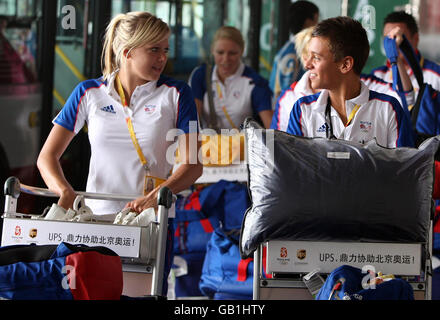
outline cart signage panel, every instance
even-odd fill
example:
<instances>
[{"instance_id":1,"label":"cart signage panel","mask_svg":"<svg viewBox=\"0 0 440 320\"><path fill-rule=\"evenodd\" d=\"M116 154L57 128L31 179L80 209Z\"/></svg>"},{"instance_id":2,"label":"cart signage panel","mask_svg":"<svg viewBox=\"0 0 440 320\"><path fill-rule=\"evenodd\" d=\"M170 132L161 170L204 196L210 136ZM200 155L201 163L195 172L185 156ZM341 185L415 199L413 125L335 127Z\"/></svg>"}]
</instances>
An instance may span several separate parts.
<instances>
[{"instance_id":1,"label":"cart signage panel","mask_svg":"<svg viewBox=\"0 0 440 320\"><path fill-rule=\"evenodd\" d=\"M213 167L205 166L203 168L203 173L201 177L199 177L196 183L209 183L216 182L222 179L229 181L247 181L248 177L247 165L244 162L239 164L234 164L226 166L211 166Z\"/></svg>"},{"instance_id":2,"label":"cart signage panel","mask_svg":"<svg viewBox=\"0 0 440 320\"><path fill-rule=\"evenodd\" d=\"M139 258L140 249L141 231L140 227L125 226L108 224L88 223L65 222L45 220L5 218L3 223L2 242L2 246L28 244L47 245L52 244L56 245L62 242L74 244L83 244L89 246L103 246L112 250L121 257Z\"/></svg>"},{"instance_id":3,"label":"cart signage panel","mask_svg":"<svg viewBox=\"0 0 440 320\"><path fill-rule=\"evenodd\" d=\"M330 273L336 268L342 265L348 265L362 269L364 266L373 266L376 272L381 272L385 274L408 275L419 275L421 270L421 244L395 243L360 243L289 241L269 241L267 244L267 272L294 273L298 273L309 272L318 267L321 273Z\"/></svg>"}]
</instances>

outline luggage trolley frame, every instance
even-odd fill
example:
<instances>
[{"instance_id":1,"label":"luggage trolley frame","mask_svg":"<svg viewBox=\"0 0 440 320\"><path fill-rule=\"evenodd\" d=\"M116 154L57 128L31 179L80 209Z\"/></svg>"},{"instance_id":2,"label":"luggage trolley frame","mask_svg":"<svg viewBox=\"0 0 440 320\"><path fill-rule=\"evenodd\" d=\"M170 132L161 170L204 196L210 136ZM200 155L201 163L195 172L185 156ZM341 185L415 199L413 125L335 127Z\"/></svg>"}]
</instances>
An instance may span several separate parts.
<instances>
[{"instance_id":1,"label":"luggage trolley frame","mask_svg":"<svg viewBox=\"0 0 440 320\"><path fill-rule=\"evenodd\" d=\"M362 269L366 265L373 266L376 272L398 276L408 281L414 291L414 296L416 300L420 299L431 300L432 294L432 221L431 219L427 243L384 243L362 242L331 242L295 241L273 240L260 244L254 253L253 300L266 299L301 299L308 300L313 298L308 288L302 278L308 273L318 269L321 275L327 275L338 266L349 265ZM321 261L317 256L323 252L330 252L328 258L332 252L341 252L342 249L346 252L361 250L370 254L379 256L386 252L400 256L405 256L409 258L408 265L396 267L391 263L378 263L374 262L354 263L338 262L334 255L331 262ZM272 278L263 278L263 263L266 259L266 273L272 273ZM308 254L312 257L306 262L302 262L303 256ZM262 289L268 289L268 294L262 294ZM266 256L263 260L263 251Z\"/></svg>"},{"instance_id":2,"label":"luggage trolley frame","mask_svg":"<svg viewBox=\"0 0 440 320\"><path fill-rule=\"evenodd\" d=\"M33 219L37 214L25 214L17 212L17 202L21 192L37 196L52 197L60 197L48 189L30 186L23 184L15 177L9 177L4 184L5 204L3 218L2 245L27 244L57 244L63 241L86 244L80 241L76 242L72 232L79 230L95 233L94 244L108 247L117 253L121 258L124 272L152 273L151 286L151 296L163 296L162 287L167 237L168 211L175 198L169 188L165 187L160 189L158 197L158 205L157 222L153 222L148 226L115 225L111 223L102 221L90 222L80 222ZM85 198L104 200L125 200L130 201L136 199L139 195L107 194L84 192L76 192L77 195L81 195ZM69 241L62 236L58 237L39 239L25 233L21 234L21 229L32 228L29 230L38 230L38 234L51 231L55 234L62 234L61 230L69 230ZM112 239L112 244L104 244L95 240ZM21 236L14 236L16 231L14 226L18 226ZM126 248L121 244L125 241Z\"/></svg>"},{"instance_id":3,"label":"luggage trolley frame","mask_svg":"<svg viewBox=\"0 0 440 320\"><path fill-rule=\"evenodd\" d=\"M378 162L373 154L377 152L381 160L394 165L394 160L402 164L402 159L409 159L415 164L419 164L417 156L423 156L411 152L404 157L391 149L382 147L375 142L371 141L371 152L363 154L360 149L362 145L352 141L332 140L331 145L326 145L326 139L315 137L298 137L274 130L270 136L256 133L267 133L264 129L254 121L247 119L243 125L245 132L247 148L249 176L249 190L251 194L255 185L255 208L248 209L242 228L240 241L241 251L247 256L253 253L254 261L253 296L254 300L274 298L272 293L265 289L285 289L277 299L313 299L311 292L318 291L309 289L313 283L306 279L317 270L322 275L329 274L338 267L345 265L361 268L368 277L367 270L395 275L410 283L414 291L414 298L431 300L432 282L432 239L434 210L431 197L432 189L424 184L420 186L418 197L408 198L419 211L423 205L419 222L417 214L411 211L405 212L414 220L407 220L412 224L404 228L415 229L422 234L407 236L403 233L402 237L387 233L399 220L399 213L390 211L390 217L385 216L386 210L380 212L382 220L373 219L364 221L361 215L355 216L343 223L344 216L355 212L357 206L348 207L341 204L339 209L333 200L323 218L301 230L301 227L320 214L320 210L329 197L322 197L323 204L317 203L313 193L315 188L334 188L335 182L331 177L347 170L346 160L350 159L351 152L356 153L356 157L371 160L368 164L379 175ZM426 179L433 179L433 168L429 169L428 164L433 165L434 155L438 150L439 137L433 137L431 142L425 143L419 151L426 150L426 162L419 161L426 169ZM283 175L283 168L295 163L301 163L294 175ZM355 229L345 235L337 233L356 225L364 230L350 239L348 235L357 233ZM312 182L310 189L288 188L290 182L296 188L304 179ZM411 177L411 186L417 180L422 181L417 171L411 170L412 175L408 175L408 184ZM409 265L390 262L388 258L383 260L379 257L394 257L396 261L408 261L406 257L411 257ZM300 204L303 199L307 202L314 202L307 206L293 206L290 213L290 203L295 200ZM357 263L347 258L346 252L353 254L359 252ZM318 171L321 165L332 174L319 176ZM365 223L378 223L380 227L368 230ZM369 183L377 183L377 175L373 175ZM384 156L379 152L382 148L390 151ZM272 274L272 278L263 276L263 262L266 268L264 275ZM288 198L289 192L296 193L297 198ZM366 216L372 208L358 212ZM350 170L361 168L362 162L358 167L354 163ZM292 224L296 224L292 231L289 236L289 228ZM367 196L377 197L378 193L373 192ZM410 195L413 191L408 188L404 190ZM338 215L331 216L332 211L338 211ZM370 175L373 170L361 173ZM284 197L275 195L281 191ZM272 211L274 223L270 223ZM345 185L344 192L351 188ZM278 190L277 186L283 186L283 190ZM312 151L306 155L305 149ZM396 225L395 233L400 232ZM308 216L306 210L314 215ZM304 220L299 218L303 212ZM407 208L399 207L402 212ZM389 171L390 176L396 173ZM371 259L377 255L379 259ZM422 200L420 204L414 201ZM379 236L378 232L385 233ZM323 258L319 255L324 252ZM281 205L275 202L279 200Z\"/></svg>"}]
</instances>

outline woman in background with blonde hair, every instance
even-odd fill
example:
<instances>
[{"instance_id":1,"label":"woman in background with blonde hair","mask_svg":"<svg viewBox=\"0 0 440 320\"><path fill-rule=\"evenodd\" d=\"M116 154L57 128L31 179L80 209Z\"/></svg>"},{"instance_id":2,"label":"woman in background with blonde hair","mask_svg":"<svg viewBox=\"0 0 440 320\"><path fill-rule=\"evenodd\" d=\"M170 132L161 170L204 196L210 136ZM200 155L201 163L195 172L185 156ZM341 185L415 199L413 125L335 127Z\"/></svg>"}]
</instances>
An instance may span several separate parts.
<instances>
[{"instance_id":1,"label":"woman in background with blonde hair","mask_svg":"<svg viewBox=\"0 0 440 320\"><path fill-rule=\"evenodd\" d=\"M212 69L210 65L204 64L196 68L192 73L189 80L190 85L193 91L202 127L210 127L211 110L214 111L217 129L238 129L247 116L259 117L263 125L268 129L273 113L271 104L272 94L267 81L252 69L242 62L245 45L241 32L236 28L229 26L223 26L216 31L212 44L211 49L215 64ZM211 107L207 86L211 86L213 94Z\"/></svg>"},{"instance_id":2,"label":"woman in background with blonde hair","mask_svg":"<svg viewBox=\"0 0 440 320\"><path fill-rule=\"evenodd\" d=\"M48 188L60 196L58 204L61 211L72 207L76 194L64 175L59 160L73 138L87 122L89 139L91 146L91 156L86 191L101 193L143 195L128 203L119 201L86 200L86 205L92 209L93 214L100 215L116 214L125 208L130 208L131 212L139 213L148 208L156 206L159 186L168 186L174 194L190 187L201 174L202 168L197 159L199 143L189 144L190 138L197 142L197 111L191 90L187 84L162 75L166 64L169 44L170 29L167 24L160 19L146 12L130 12L115 16L107 26L102 57L102 78L81 82L74 90L60 112L53 121L54 125L40 153L37 164L41 174ZM173 159L167 159L167 150L177 143L167 140L167 134L171 129L180 134L178 140L180 153L184 155L182 164L172 175ZM174 207L169 212L170 218L174 217ZM189 146L196 146L189 152ZM190 159L190 153L196 156ZM174 234L169 229L169 235Z\"/></svg>"},{"instance_id":3,"label":"woman in background with blonde hair","mask_svg":"<svg viewBox=\"0 0 440 320\"><path fill-rule=\"evenodd\" d=\"M292 83L289 88L281 92L276 104L270 128L283 131L286 131L288 124L291 110L295 102L300 98L304 96L311 95L320 91L312 89L309 79L309 71L306 71L303 76L299 80ZM306 63L309 56L308 45L312 37L312 33L314 29L314 26L304 29L295 35L295 49L299 56L302 67L306 70Z\"/></svg>"}]
</instances>

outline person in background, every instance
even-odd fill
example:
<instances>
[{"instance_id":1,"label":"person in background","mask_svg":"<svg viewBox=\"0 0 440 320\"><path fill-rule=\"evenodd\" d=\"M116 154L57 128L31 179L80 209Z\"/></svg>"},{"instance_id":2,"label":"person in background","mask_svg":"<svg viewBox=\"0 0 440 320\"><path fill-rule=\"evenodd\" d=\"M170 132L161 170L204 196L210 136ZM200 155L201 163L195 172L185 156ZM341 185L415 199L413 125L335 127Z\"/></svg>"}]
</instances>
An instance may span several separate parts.
<instances>
[{"instance_id":1,"label":"person in background","mask_svg":"<svg viewBox=\"0 0 440 320\"><path fill-rule=\"evenodd\" d=\"M270 128L282 131L286 131L287 129L291 111L294 104L298 99L304 96L312 95L320 91L312 88L309 79L309 71L306 71L300 79L292 83L287 89L283 90L278 99L275 108ZM308 49L310 40L311 40L314 27L309 27L297 33L295 40L295 47L296 51L299 55L302 66L305 69L306 62L308 58Z\"/></svg>"},{"instance_id":2,"label":"person in background","mask_svg":"<svg viewBox=\"0 0 440 320\"><path fill-rule=\"evenodd\" d=\"M409 119L396 98L370 90L360 79L360 75L369 55L369 44L366 31L358 21L348 17L337 17L321 21L313 31L309 46L309 55L305 66L309 71L309 80L313 89L322 90L314 95L303 97L296 101L291 111L288 125L287 133L308 137L324 137L330 139L341 139L365 143L373 139L380 145L391 148L414 145L412 129Z\"/></svg>"},{"instance_id":3,"label":"person in background","mask_svg":"<svg viewBox=\"0 0 440 320\"><path fill-rule=\"evenodd\" d=\"M393 31L401 37L401 33L405 35L415 52L422 69L424 82L430 84L434 90L440 91L440 65L428 59L424 58L418 49L419 39L419 28L415 18L411 15L403 11L396 11L387 15L384 20L383 34L386 35ZM435 239L434 243L438 242L438 233L440 233L440 223L438 218L440 214L440 162L436 159L435 166L436 178L434 184L433 197L436 201L434 231ZM410 98L406 97L409 106L413 105L417 98L417 94L419 90L419 85L410 67L400 52L398 59L405 67L406 73L409 77L415 92ZM386 65L375 68L371 72L376 76L390 83L393 83L391 63L387 60ZM401 44L401 40L396 40L397 45ZM399 67L399 74L403 77Z\"/></svg>"},{"instance_id":4,"label":"person in background","mask_svg":"<svg viewBox=\"0 0 440 320\"><path fill-rule=\"evenodd\" d=\"M304 72L304 70L300 63L300 59L295 48L295 36L302 30L317 24L319 17L319 8L312 2L299 0L290 4L288 15L289 27L290 35L289 39L278 52L275 56L269 82L270 87L274 94L275 101L277 100L281 92L289 88L291 84L300 79Z\"/></svg>"},{"instance_id":5,"label":"person in background","mask_svg":"<svg viewBox=\"0 0 440 320\"><path fill-rule=\"evenodd\" d=\"M209 118L213 109L218 129L238 129L247 116L252 116L260 120L265 127L269 128L273 113L271 103L272 93L266 80L248 66L241 61L245 46L241 31L231 26L223 26L216 31L211 48L215 64L212 68L210 64L204 64L194 69L189 78L189 83L192 88L201 122L202 128L209 127ZM213 94L211 107L207 81L210 82Z\"/></svg>"},{"instance_id":6,"label":"person in background","mask_svg":"<svg viewBox=\"0 0 440 320\"><path fill-rule=\"evenodd\" d=\"M158 190L163 186L167 186L174 194L190 187L202 173L202 167L196 156L191 159L191 154L197 154L198 150L197 112L191 90L187 84L162 75L167 59L169 44L170 28L164 21L146 12L131 12L115 16L107 26L102 56L102 78L83 81L73 91L65 105L53 121L53 127L40 152L37 163L41 175L49 189L60 196L58 203L58 210L66 210L72 207L76 195L74 190L65 177L59 160L69 144L82 127L87 123L91 152L90 165L86 191L98 193L140 195L134 201L107 201L87 199L86 204L95 215L116 214L125 208L129 208L131 212L139 213L157 205ZM176 129L181 135L177 137L181 156L185 161L175 172L170 174L174 164L171 159L167 159L167 150L176 142L166 140L167 132ZM163 294L167 293L167 277L171 266L172 256L173 231L171 222L168 227L168 235ZM169 217L174 218L174 209L169 209ZM154 180L154 187L149 187L149 180ZM190 130L192 121L196 130ZM197 146L194 150L190 150L191 145ZM190 139L197 142L191 144Z\"/></svg>"},{"instance_id":7,"label":"person in background","mask_svg":"<svg viewBox=\"0 0 440 320\"><path fill-rule=\"evenodd\" d=\"M385 17L383 31L384 36L388 36L391 32L399 35L404 34L415 51L423 70L424 81L432 86L435 90L440 90L440 65L423 57L418 49L419 39L419 31L417 23L413 16L403 11L397 11L389 14ZM419 88L419 86L415 77L410 67L401 53L400 52L398 59L398 63L404 65L404 68L399 68L399 73L401 76L403 83L404 79L401 70L405 70L410 79L412 86L415 91L415 96L408 100L408 105L414 104ZM391 63L387 61L386 65L378 67L372 70L371 73L387 82L393 83ZM402 42L399 40L398 44Z\"/></svg>"}]
</instances>

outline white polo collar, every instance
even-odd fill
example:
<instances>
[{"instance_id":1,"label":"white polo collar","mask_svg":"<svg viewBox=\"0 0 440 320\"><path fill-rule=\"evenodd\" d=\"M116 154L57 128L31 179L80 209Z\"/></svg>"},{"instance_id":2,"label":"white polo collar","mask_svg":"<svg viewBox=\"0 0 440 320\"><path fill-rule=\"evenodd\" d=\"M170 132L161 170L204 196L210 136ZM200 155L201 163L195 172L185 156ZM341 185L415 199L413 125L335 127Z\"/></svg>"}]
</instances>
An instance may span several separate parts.
<instances>
[{"instance_id":1,"label":"white polo collar","mask_svg":"<svg viewBox=\"0 0 440 320\"><path fill-rule=\"evenodd\" d=\"M346 103L349 103L355 105L362 105L368 102L369 100L369 88L361 81L360 80L361 86L361 90L360 94L356 97L346 101Z\"/></svg>"},{"instance_id":2,"label":"white polo collar","mask_svg":"<svg viewBox=\"0 0 440 320\"><path fill-rule=\"evenodd\" d=\"M234 74L230 76L225 79L225 83L230 81L233 79L242 75L245 68L244 62L240 61L240 64L237 70ZM212 81L220 81L220 80L217 73L217 65L215 65L213 69L212 76Z\"/></svg>"},{"instance_id":3,"label":"white polo collar","mask_svg":"<svg viewBox=\"0 0 440 320\"><path fill-rule=\"evenodd\" d=\"M309 79L310 71L306 71L306 72L300 79L296 85L294 91L298 92L303 96L313 95L314 93L310 85Z\"/></svg>"},{"instance_id":4,"label":"white polo collar","mask_svg":"<svg viewBox=\"0 0 440 320\"><path fill-rule=\"evenodd\" d=\"M351 99L346 101L345 105L347 114L350 114L353 109L355 105L361 106L365 104L369 101L369 90L367 86L361 81L361 91L359 95ZM329 93L327 89L321 90L321 92L314 107L316 111L324 114L327 104ZM331 112L331 116L337 115L337 113L332 107Z\"/></svg>"},{"instance_id":5,"label":"white polo collar","mask_svg":"<svg viewBox=\"0 0 440 320\"><path fill-rule=\"evenodd\" d=\"M115 87L115 78L119 71L119 69L117 69L110 75L107 81L106 90L107 88L107 93L111 96L115 98L116 98L120 97ZM136 87L134 92L141 90L141 92L149 93L153 92L155 88L157 85L157 81L150 81L140 86Z\"/></svg>"}]
</instances>

